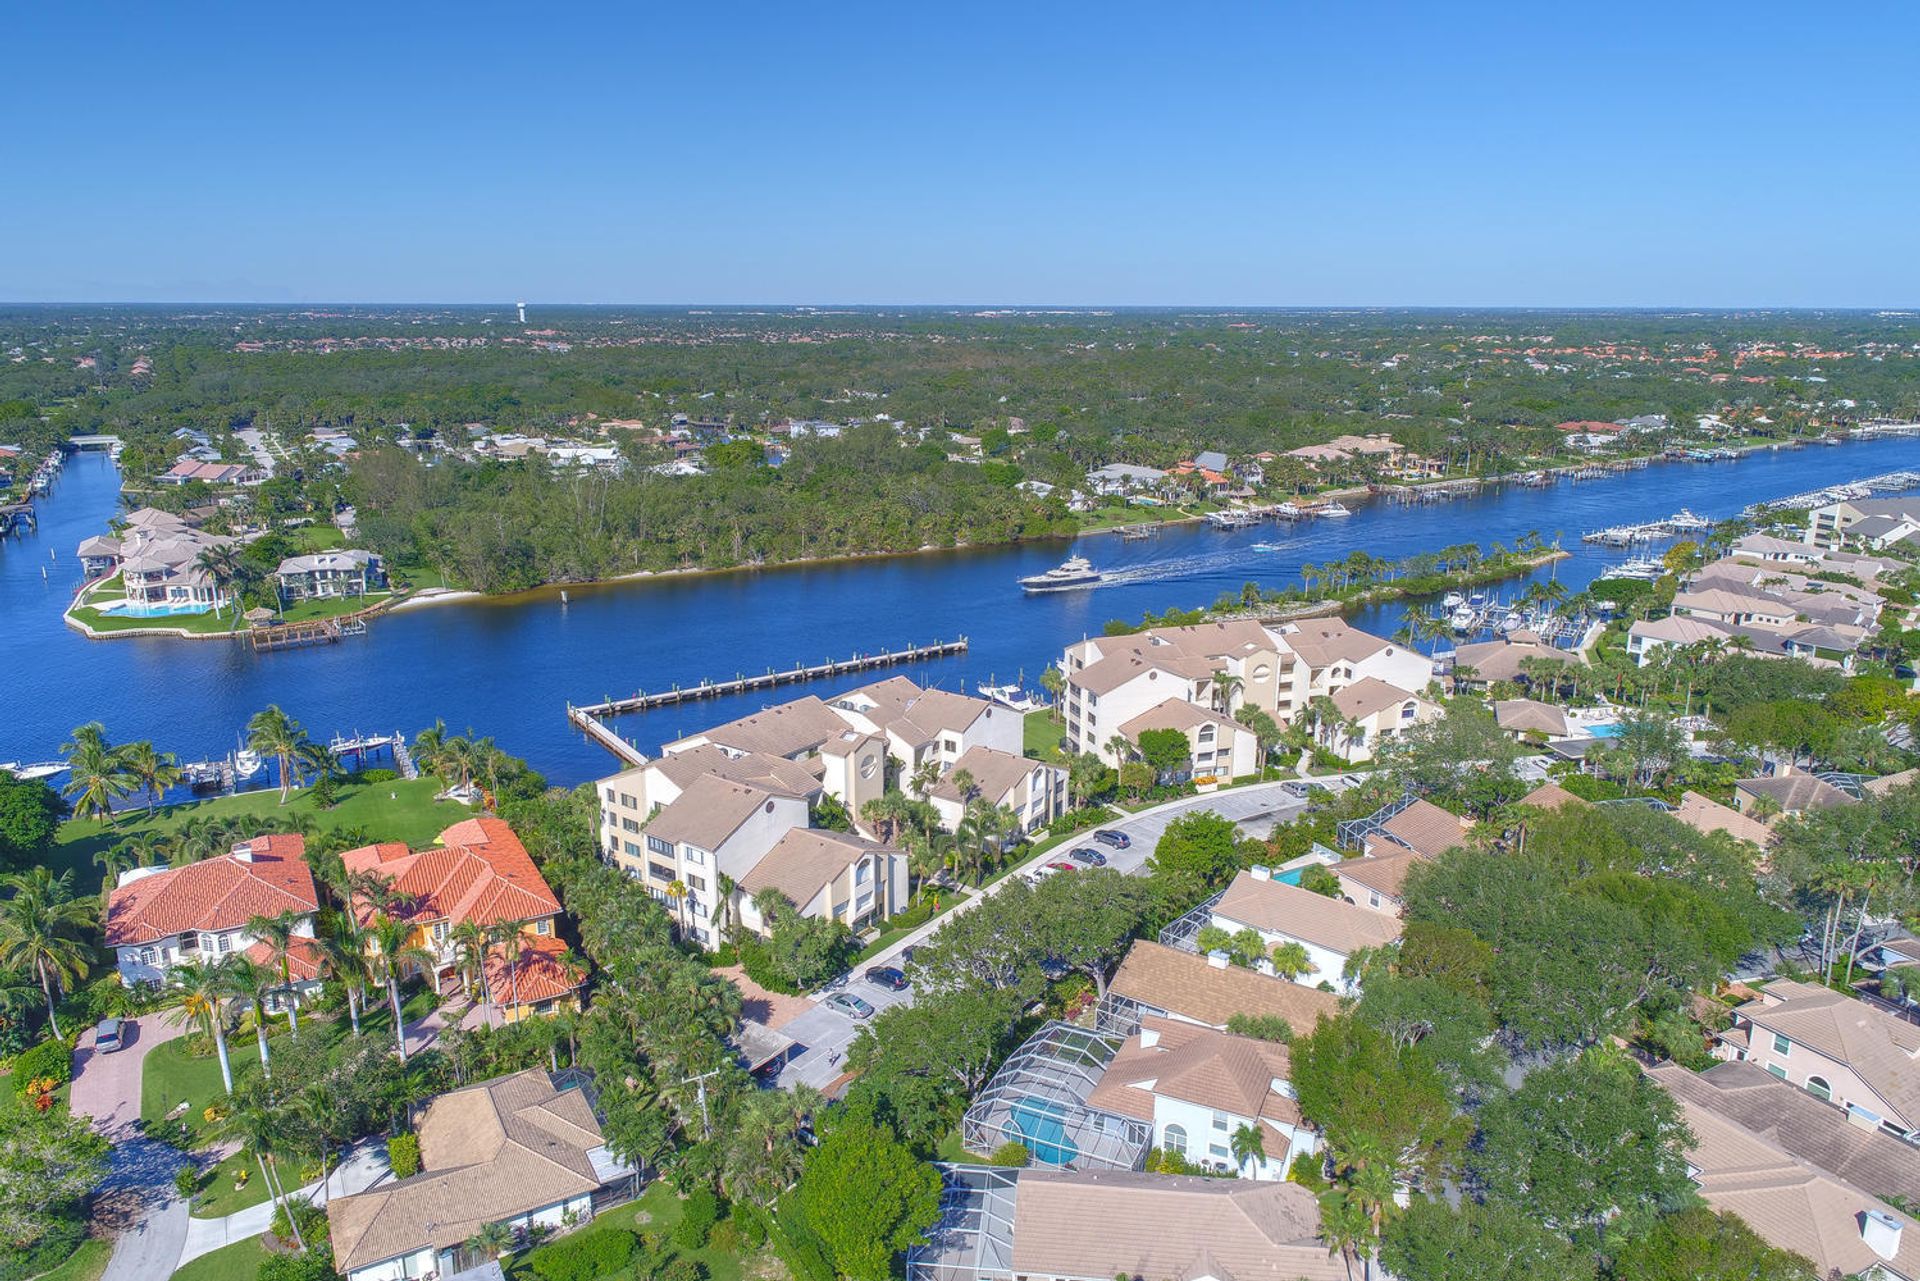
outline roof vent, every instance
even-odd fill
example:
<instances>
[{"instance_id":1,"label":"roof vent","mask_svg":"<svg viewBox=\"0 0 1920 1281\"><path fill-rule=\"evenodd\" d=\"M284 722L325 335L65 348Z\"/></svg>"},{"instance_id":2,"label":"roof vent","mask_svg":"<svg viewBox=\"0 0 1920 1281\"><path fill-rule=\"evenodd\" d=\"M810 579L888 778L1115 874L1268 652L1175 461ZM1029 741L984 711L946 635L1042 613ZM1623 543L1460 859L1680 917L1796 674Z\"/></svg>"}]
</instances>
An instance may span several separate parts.
<instances>
[{"instance_id":1,"label":"roof vent","mask_svg":"<svg viewBox=\"0 0 1920 1281\"><path fill-rule=\"evenodd\" d=\"M1216 949L1207 953L1207 961L1212 968L1224 970L1230 966L1230 959L1226 951Z\"/></svg>"},{"instance_id":2,"label":"roof vent","mask_svg":"<svg viewBox=\"0 0 1920 1281\"><path fill-rule=\"evenodd\" d=\"M1880 1210L1867 1210L1863 1217L1861 1231L1863 1241L1882 1259L1893 1259L1899 1251L1903 1229L1901 1221L1892 1215Z\"/></svg>"},{"instance_id":3,"label":"roof vent","mask_svg":"<svg viewBox=\"0 0 1920 1281\"><path fill-rule=\"evenodd\" d=\"M1264 865L1254 865L1248 870L1253 880L1264 881L1272 880L1272 870Z\"/></svg>"},{"instance_id":4,"label":"roof vent","mask_svg":"<svg viewBox=\"0 0 1920 1281\"><path fill-rule=\"evenodd\" d=\"M1141 1048L1155 1048L1159 1043L1162 1034L1158 1029L1143 1027L1139 1034Z\"/></svg>"},{"instance_id":5,"label":"roof vent","mask_svg":"<svg viewBox=\"0 0 1920 1281\"><path fill-rule=\"evenodd\" d=\"M251 843L241 843L234 846L231 851L233 857L240 862L253 863L253 849Z\"/></svg>"}]
</instances>

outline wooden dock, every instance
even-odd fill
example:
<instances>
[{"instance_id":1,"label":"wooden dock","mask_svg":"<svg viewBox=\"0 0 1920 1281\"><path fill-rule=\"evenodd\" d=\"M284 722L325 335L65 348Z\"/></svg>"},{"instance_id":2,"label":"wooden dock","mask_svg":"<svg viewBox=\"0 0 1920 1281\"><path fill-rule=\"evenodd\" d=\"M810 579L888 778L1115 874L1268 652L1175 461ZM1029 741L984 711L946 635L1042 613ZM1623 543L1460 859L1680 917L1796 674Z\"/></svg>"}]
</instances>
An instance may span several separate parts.
<instances>
[{"instance_id":1,"label":"wooden dock","mask_svg":"<svg viewBox=\"0 0 1920 1281\"><path fill-rule=\"evenodd\" d=\"M610 751L633 764L643 763L647 758L603 723L603 718L696 701L772 689L785 685L852 674L961 654L968 650L967 637L872 654L860 654L846 659L751 675L742 674L727 680L709 681L652 692L640 691L631 696L587 705L567 705L567 716L571 723Z\"/></svg>"}]
</instances>

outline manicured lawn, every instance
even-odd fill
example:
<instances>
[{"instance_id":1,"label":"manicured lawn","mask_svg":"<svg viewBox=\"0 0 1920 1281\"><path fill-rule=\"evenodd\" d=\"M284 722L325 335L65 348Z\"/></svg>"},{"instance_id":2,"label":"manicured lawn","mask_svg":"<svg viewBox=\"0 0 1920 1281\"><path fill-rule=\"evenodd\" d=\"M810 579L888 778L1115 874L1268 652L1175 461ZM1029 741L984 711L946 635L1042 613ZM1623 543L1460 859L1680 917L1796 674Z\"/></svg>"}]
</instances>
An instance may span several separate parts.
<instances>
[{"instance_id":1,"label":"manicured lawn","mask_svg":"<svg viewBox=\"0 0 1920 1281\"><path fill-rule=\"evenodd\" d=\"M375 591L359 597L317 599L298 602L282 611L279 618L286 623L310 622L349 615L371 607L389 598L393 593L386 591Z\"/></svg>"},{"instance_id":2,"label":"manicured lawn","mask_svg":"<svg viewBox=\"0 0 1920 1281\"><path fill-rule=\"evenodd\" d=\"M202 1189L195 1197L191 1211L193 1217L210 1219L219 1218L267 1200L268 1191L257 1170L255 1161L245 1149L219 1163L211 1173L211 1178L202 1180ZM242 1170L249 1176L244 1186L236 1189L236 1178ZM290 1168L283 1170L291 1185L297 1177L297 1173Z\"/></svg>"},{"instance_id":3,"label":"manicured lawn","mask_svg":"<svg viewBox=\"0 0 1920 1281\"><path fill-rule=\"evenodd\" d=\"M268 1256L260 1238L250 1238L215 1250L190 1262L172 1274L174 1281L254 1281L260 1265Z\"/></svg>"},{"instance_id":4,"label":"manicured lawn","mask_svg":"<svg viewBox=\"0 0 1920 1281\"><path fill-rule=\"evenodd\" d=\"M583 1232L622 1228L642 1233L665 1235L681 1220L683 1210L680 1200L669 1184L656 1181L637 1200L599 1215ZM671 1257L689 1257L705 1265L709 1281L743 1281L744 1261L740 1254L720 1251L710 1247L686 1253L675 1250ZM535 1281L537 1276L532 1266L544 1247L537 1248L503 1262L511 1281Z\"/></svg>"},{"instance_id":5,"label":"manicured lawn","mask_svg":"<svg viewBox=\"0 0 1920 1281\"><path fill-rule=\"evenodd\" d=\"M1026 714L1023 724L1025 753L1050 762L1064 762L1064 756L1060 746L1064 736L1064 727L1047 711L1036 711Z\"/></svg>"},{"instance_id":6,"label":"manicured lawn","mask_svg":"<svg viewBox=\"0 0 1920 1281\"><path fill-rule=\"evenodd\" d=\"M66 1260L56 1267L38 1276L32 1281L97 1281L104 1271L112 1253L112 1242L101 1238L88 1237Z\"/></svg>"},{"instance_id":7,"label":"manicured lawn","mask_svg":"<svg viewBox=\"0 0 1920 1281\"><path fill-rule=\"evenodd\" d=\"M94 855L136 835L162 837L172 833L191 820L210 817L287 818L306 815L321 828L364 828L371 840L396 840L417 846L430 844L440 831L472 813L457 803L434 801L442 784L434 778L374 783L344 783L336 790L336 804L329 810L318 810L309 790L296 790L282 807L277 788L169 806L150 816L139 810L120 815L111 827L92 820L70 820L62 825L47 861L57 873L72 868L78 892L99 888L100 872L91 861Z\"/></svg>"},{"instance_id":8,"label":"manicured lawn","mask_svg":"<svg viewBox=\"0 0 1920 1281\"><path fill-rule=\"evenodd\" d=\"M960 1130L957 1126L945 1135L937 1146L935 1159L949 1163L972 1164L985 1164L989 1161L986 1155L972 1153L965 1148Z\"/></svg>"},{"instance_id":9,"label":"manicured lawn","mask_svg":"<svg viewBox=\"0 0 1920 1281\"><path fill-rule=\"evenodd\" d=\"M343 546L344 537L341 531L333 525L317 523L285 531L286 535L302 555Z\"/></svg>"},{"instance_id":10,"label":"manicured lawn","mask_svg":"<svg viewBox=\"0 0 1920 1281\"><path fill-rule=\"evenodd\" d=\"M943 891L931 890L923 886L920 892L921 901L890 919L880 932L857 953L849 967L853 969L936 917L945 914L971 896L965 889ZM929 894L939 894L938 911L925 910L923 903L930 907Z\"/></svg>"}]
</instances>

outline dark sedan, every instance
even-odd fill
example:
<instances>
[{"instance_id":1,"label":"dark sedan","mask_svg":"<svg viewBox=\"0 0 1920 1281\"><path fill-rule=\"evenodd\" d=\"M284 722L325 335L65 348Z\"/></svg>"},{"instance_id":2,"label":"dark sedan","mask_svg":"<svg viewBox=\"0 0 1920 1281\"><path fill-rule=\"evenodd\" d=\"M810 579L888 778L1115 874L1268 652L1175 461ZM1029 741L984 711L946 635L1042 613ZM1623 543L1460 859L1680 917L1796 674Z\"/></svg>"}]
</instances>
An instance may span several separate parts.
<instances>
[{"instance_id":1,"label":"dark sedan","mask_svg":"<svg viewBox=\"0 0 1920 1281\"><path fill-rule=\"evenodd\" d=\"M1108 860L1105 854L1090 847L1079 847L1070 851L1069 857L1073 860L1091 867L1102 867L1107 865Z\"/></svg>"},{"instance_id":2,"label":"dark sedan","mask_svg":"<svg viewBox=\"0 0 1920 1281\"><path fill-rule=\"evenodd\" d=\"M904 973L899 969L886 966L875 966L866 970L864 976L868 982L890 991L904 991L908 986L908 981Z\"/></svg>"}]
</instances>

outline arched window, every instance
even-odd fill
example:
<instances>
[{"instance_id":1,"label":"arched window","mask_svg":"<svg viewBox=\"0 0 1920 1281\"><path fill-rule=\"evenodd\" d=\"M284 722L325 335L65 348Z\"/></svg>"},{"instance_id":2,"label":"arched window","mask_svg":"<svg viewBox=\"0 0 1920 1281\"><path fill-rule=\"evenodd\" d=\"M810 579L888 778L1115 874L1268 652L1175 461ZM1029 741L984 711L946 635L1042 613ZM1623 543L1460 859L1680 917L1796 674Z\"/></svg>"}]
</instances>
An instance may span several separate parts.
<instances>
[{"instance_id":1,"label":"arched window","mask_svg":"<svg viewBox=\"0 0 1920 1281\"><path fill-rule=\"evenodd\" d=\"M1177 1152L1183 1156L1187 1154L1187 1136L1183 1127L1177 1124L1169 1124L1163 1129L1162 1140L1162 1145L1165 1149Z\"/></svg>"},{"instance_id":2,"label":"arched window","mask_svg":"<svg viewBox=\"0 0 1920 1281\"><path fill-rule=\"evenodd\" d=\"M1806 1087L1810 1093L1821 1099L1831 1101L1832 1093L1829 1083L1824 1079L1818 1076L1810 1076L1807 1080Z\"/></svg>"}]
</instances>

